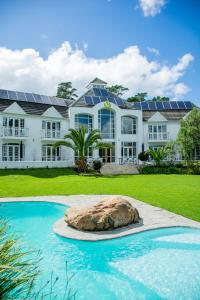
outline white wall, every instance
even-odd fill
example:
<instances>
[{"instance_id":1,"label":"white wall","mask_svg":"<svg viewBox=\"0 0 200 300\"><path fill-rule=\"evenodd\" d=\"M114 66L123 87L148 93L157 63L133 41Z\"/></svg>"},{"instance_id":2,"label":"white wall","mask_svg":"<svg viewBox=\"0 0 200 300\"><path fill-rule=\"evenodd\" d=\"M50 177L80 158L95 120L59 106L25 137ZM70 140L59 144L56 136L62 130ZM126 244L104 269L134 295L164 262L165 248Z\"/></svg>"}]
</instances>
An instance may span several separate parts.
<instances>
[{"instance_id":1,"label":"white wall","mask_svg":"<svg viewBox=\"0 0 200 300\"><path fill-rule=\"evenodd\" d=\"M29 115L21 111L17 113L10 111L8 112L2 112L0 115L0 128L3 124L3 116L12 117L17 117L24 118L25 122L25 128L28 128L29 133L27 138L3 137L1 135L0 142L0 157L2 157L2 144L9 143L21 143L21 140L25 147L25 153L24 162L0 162L0 168L5 168L6 165L9 168L14 166L19 167L27 167L27 163L33 167L37 165L46 166L61 166L63 162L42 162L42 144L53 144L57 141L54 139L42 139L42 120L59 121L61 124L61 131L64 135L68 131L69 125L69 121L56 113L46 114L42 115L44 116ZM66 147L61 147L61 160L66 161L65 165L72 165L70 155L69 149L65 148Z\"/></svg>"},{"instance_id":2,"label":"white wall","mask_svg":"<svg viewBox=\"0 0 200 300\"><path fill-rule=\"evenodd\" d=\"M116 104L111 103L111 105L110 109L112 109L115 115L115 124L116 128L115 133L115 139L111 140L107 139L104 140L107 142L115 142L116 147L115 150L115 158L117 164L119 162L119 158L121 158L121 142L126 141L132 142L136 142L137 150L137 155L142 149L143 135L143 131L142 112L139 110L122 109L115 105ZM103 108L105 108L104 103L103 101L103 103L99 103L96 105L92 107L70 107L69 110L69 126L72 128L76 127L75 126L75 115L80 113L84 113L89 114L93 117L93 123L94 129L98 129L98 111ZM121 117L123 116L133 116L137 118L137 134L127 135L122 135L121 132ZM98 151L95 151L95 158L98 158Z\"/></svg>"},{"instance_id":3,"label":"white wall","mask_svg":"<svg viewBox=\"0 0 200 300\"><path fill-rule=\"evenodd\" d=\"M39 167L64 167L73 165L74 161L74 155L73 151L65 147L61 147L61 157L62 161L54 162L42 162L42 144L53 144L57 141L53 139L47 139L45 140L41 138L42 124L42 120L58 121L61 122L61 132L66 133L69 128L75 128L75 115L81 113L91 114L93 117L93 125L96 130L98 127L98 111L103 108L105 108L104 103L100 103L92 107L70 107L68 112L69 114L69 119L63 118L53 107L48 109L42 116L30 115L26 114L16 103L11 105L8 109L0 114L0 126L3 126L3 116L17 116L25 119L25 128L28 128L29 134L27 138L0 138L0 159L2 156L2 144L5 143L23 142L25 145L25 162L0 162L0 168L16 168ZM142 151L142 144L144 143L145 150L149 148L148 133L148 123L166 122L167 126L167 131L169 132L171 140L175 140L180 126L180 121L167 121L160 113L156 112L148 122L143 122L141 110L122 109L111 103L111 108L115 115L115 140L104 140L108 142L115 142L116 147L115 152L115 160L117 164L121 155L121 142L136 142L137 154ZM125 135L127 134L121 134L121 116L134 116L137 120L137 134ZM94 151L94 158L98 158L98 151ZM166 142L162 143L166 145Z\"/></svg>"}]
</instances>

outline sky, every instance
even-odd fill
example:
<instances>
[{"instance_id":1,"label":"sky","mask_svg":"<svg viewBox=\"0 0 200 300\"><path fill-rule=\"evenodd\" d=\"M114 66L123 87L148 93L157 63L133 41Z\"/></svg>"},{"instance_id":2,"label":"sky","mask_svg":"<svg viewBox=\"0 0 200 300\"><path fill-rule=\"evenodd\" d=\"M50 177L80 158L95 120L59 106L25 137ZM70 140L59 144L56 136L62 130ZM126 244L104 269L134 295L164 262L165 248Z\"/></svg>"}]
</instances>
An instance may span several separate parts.
<instances>
[{"instance_id":1,"label":"sky","mask_svg":"<svg viewBox=\"0 0 200 300\"><path fill-rule=\"evenodd\" d=\"M124 97L132 96L139 92L148 92L149 98L159 95L169 96L173 100L189 100L200 105L200 90L199 86L200 80L200 0L28 0L0 0L0 88L22 91L33 92L55 96L58 83L65 81L71 81L74 87L78 89L78 94L83 93L88 82L97 76L110 84L121 84L130 89Z\"/></svg>"}]
</instances>

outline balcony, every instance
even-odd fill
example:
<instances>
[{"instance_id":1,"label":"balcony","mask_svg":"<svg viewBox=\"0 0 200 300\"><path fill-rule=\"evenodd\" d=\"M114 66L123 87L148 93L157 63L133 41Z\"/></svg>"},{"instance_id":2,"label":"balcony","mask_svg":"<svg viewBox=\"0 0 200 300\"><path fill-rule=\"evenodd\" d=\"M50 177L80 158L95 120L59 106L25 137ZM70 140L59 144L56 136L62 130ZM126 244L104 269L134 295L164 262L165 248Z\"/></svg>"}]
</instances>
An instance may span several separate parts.
<instances>
[{"instance_id":1,"label":"balcony","mask_svg":"<svg viewBox=\"0 0 200 300\"><path fill-rule=\"evenodd\" d=\"M42 159L42 161L61 161L61 157L59 156L43 156Z\"/></svg>"},{"instance_id":2,"label":"balcony","mask_svg":"<svg viewBox=\"0 0 200 300\"><path fill-rule=\"evenodd\" d=\"M168 141L169 139L169 132L161 132L159 133L148 133L148 140L151 141Z\"/></svg>"},{"instance_id":3,"label":"balcony","mask_svg":"<svg viewBox=\"0 0 200 300\"><path fill-rule=\"evenodd\" d=\"M47 130L45 129L41 131L41 139L48 140L58 140L63 139L64 135L64 132L60 130Z\"/></svg>"},{"instance_id":4,"label":"balcony","mask_svg":"<svg viewBox=\"0 0 200 300\"><path fill-rule=\"evenodd\" d=\"M1 127L1 137L6 138L18 138L22 139L23 138L27 138L29 134L29 130L28 128L12 127L3 127L5 126Z\"/></svg>"}]
</instances>

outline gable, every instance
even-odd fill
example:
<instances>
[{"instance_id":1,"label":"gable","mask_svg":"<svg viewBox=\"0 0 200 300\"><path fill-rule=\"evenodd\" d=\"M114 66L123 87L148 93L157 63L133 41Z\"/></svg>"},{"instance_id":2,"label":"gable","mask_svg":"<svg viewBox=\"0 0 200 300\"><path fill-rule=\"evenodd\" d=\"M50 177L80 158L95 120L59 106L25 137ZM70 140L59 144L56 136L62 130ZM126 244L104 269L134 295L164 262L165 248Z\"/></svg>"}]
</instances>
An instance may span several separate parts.
<instances>
[{"instance_id":1,"label":"gable","mask_svg":"<svg viewBox=\"0 0 200 300\"><path fill-rule=\"evenodd\" d=\"M13 103L4 110L3 112L11 114L23 114L23 115L27 113L15 102Z\"/></svg>"},{"instance_id":2,"label":"gable","mask_svg":"<svg viewBox=\"0 0 200 300\"><path fill-rule=\"evenodd\" d=\"M60 114L53 106L49 108L41 115L45 117L58 118L63 118L61 114Z\"/></svg>"},{"instance_id":3,"label":"gable","mask_svg":"<svg viewBox=\"0 0 200 300\"><path fill-rule=\"evenodd\" d=\"M151 116L152 117L148 119L148 122L160 122L167 121L167 120L160 112L156 112Z\"/></svg>"}]
</instances>

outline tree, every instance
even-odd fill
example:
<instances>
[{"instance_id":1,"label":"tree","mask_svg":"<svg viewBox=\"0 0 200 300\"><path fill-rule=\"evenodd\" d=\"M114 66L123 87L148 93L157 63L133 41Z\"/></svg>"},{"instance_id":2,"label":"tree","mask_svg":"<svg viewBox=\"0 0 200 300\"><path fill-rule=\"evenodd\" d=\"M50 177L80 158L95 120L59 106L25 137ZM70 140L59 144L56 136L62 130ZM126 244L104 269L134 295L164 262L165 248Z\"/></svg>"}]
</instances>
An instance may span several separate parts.
<instances>
[{"instance_id":1,"label":"tree","mask_svg":"<svg viewBox=\"0 0 200 300\"><path fill-rule=\"evenodd\" d=\"M77 167L80 172L86 172L87 170L87 153L88 155L90 149L111 148L112 146L111 144L103 143L101 142L101 138L100 131L96 129L91 131L88 135L87 133L87 129L83 126L81 126L79 130L73 129L69 129L69 134L66 134L63 141L59 141L54 144L54 147L63 146L70 148L78 155L78 159L76 162Z\"/></svg>"},{"instance_id":2,"label":"tree","mask_svg":"<svg viewBox=\"0 0 200 300\"><path fill-rule=\"evenodd\" d=\"M57 94L56 96L60 98L66 99L67 100L71 100L73 101L78 97L76 93L77 90L76 89L72 87L72 83L70 82L60 82L62 83L58 84L57 90Z\"/></svg>"},{"instance_id":3,"label":"tree","mask_svg":"<svg viewBox=\"0 0 200 300\"><path fill-rule=\"evenodd\" d=\"M156 166L160 166L161 165L161 161L165 159L167 155L166 149L164 147L160 147L155 150L153 149L149 149L148 152L151 158L151 159L155 161Z\"/></svg>"},{"instance_id":4,"label":"tree","mask_svg":"<svg viewBox=\"0 0 200 300\"><path fill-rule=\"evenodd\" d=\"M161 96L156 96L152 98L152 101L170 101L169 97Z\"/></svg>"},{"instance_id":5,"label":"tree","mask_svg":"<svg viewBox=\"0 0 200 300\"><path fill-rule=\"evenodd\" d=\"M107 89L108 91L114 94L119 97L123 95L125 92L129 90L128 88L124 87L121 85L113 85L109 87L107 87Z\"/></svg>"},{"instance_id":6,"label":"tree","mask_svg":"<svg viewBox=\"0 0 200 300\"><path fill-rule=\"evenodd\" d=\"M186 118L181 121L181 124L177 140L180 145L183 156L186 161L187 162L191 161L195 148L200 147L200 110L197 108L193 108Z\"/></svg>"},{"instance_id":7,"label":"tree","mask_svg":"<svg viewBox=\"0 0 200 300\"><path fill-rule=\"evenodd\" d=\"M170 143L169 141L165 147L166 153L167 153L167 157L168 161L170 161L172 163L175 161L177 153L181 152L180 151L180 149L178 148L180 148L176 141L170 141Z\"/></svg>"},{"instance_id":8,"label":"tree","mask_svg":"<svg viewBox=\"0 0 200 300\"><path fill-rule=\"evenodd\" d=\"M127 101L130 102L141 102L146 101L147 95L149 95L145 92L141 92L143 93L139 93L134 96L128 98Z\"/></svg>"}]
</instances>

